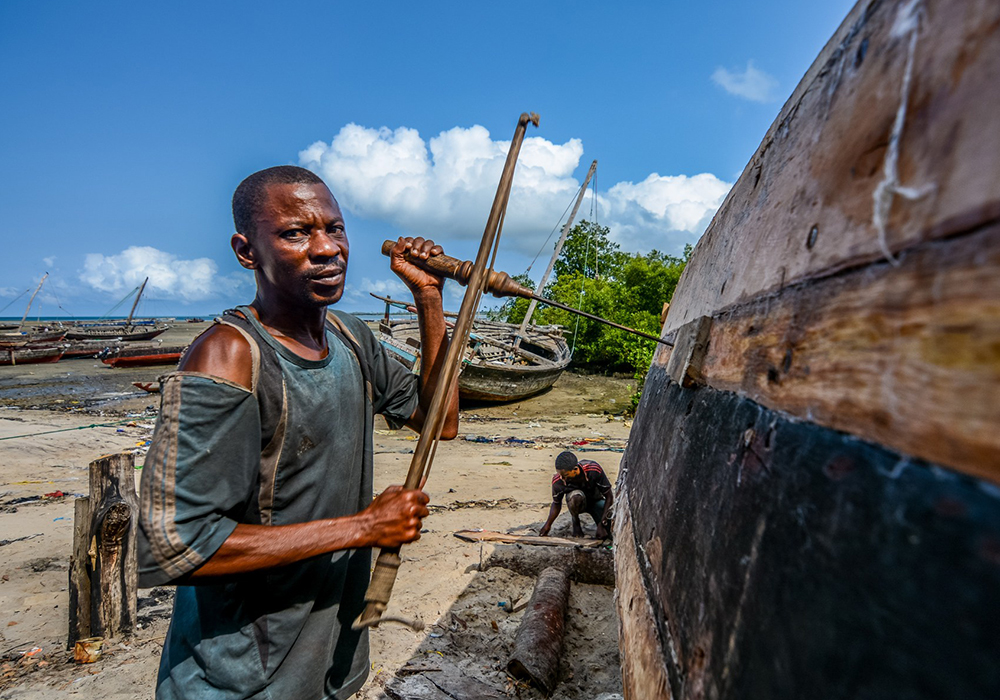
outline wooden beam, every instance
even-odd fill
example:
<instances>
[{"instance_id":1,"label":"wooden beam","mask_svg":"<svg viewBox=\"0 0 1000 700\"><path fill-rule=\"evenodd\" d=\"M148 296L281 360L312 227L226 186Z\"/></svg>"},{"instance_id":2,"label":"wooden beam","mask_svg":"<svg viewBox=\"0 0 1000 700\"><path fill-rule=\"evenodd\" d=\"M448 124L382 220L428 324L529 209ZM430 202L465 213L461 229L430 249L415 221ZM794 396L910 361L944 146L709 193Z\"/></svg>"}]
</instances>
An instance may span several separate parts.
<instances>
[{"instance_id":1,"label":"wooden beam","mask_svg":"<svg viewBox=\"0 0 1000 700\"><path fill-rule=\"evenodd\" d=\"M665 331L783 287L880 260L884 258L873 221L873 194L884 177L885 156L899 105L910 34L897 29L913 5L909 0L890 0L858 3L794 91L696 247L671 301ZM895 253L925 241L945 238L974 228L1000 216L1000 114L994 99L1000 68L1000 4L993 0L926 0L917 8L922 11L914 54L913 76L899 149L900 183L926 192L914 201L895 196L887 226L887 247Z\"/></svg>"}]
</instances>

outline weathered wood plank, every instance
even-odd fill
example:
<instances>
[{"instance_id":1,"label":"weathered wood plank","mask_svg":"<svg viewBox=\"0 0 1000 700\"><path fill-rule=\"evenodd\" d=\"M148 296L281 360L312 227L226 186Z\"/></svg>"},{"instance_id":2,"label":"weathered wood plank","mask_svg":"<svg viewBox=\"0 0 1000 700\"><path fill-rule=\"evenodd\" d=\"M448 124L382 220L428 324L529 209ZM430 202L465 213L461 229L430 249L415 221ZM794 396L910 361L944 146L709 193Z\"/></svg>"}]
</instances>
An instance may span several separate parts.
<instances>
[{"instance_id":1,"label":"weathered wood plank","mask_svg":"<svg viewBox=\"0 0 1000 700\"><path fill-rule=\"evenodd\" d=\"M77 641L91 636L90 602L91 594L89 560L91 513L89 497L78 497L74 503L74 529L73 548L69 568L69 625L67 648L72 649Z\"/></svg>"},{"instance_id":2,"label":"weathered wood plank","mask_svg":"<svg viewBox=\"0 0 1000 700\"><path fill-rule=\"evenodd\" d=\"M674 699L811 697L821 688L823 697L987 698L1000 686L1000 572L1000 489L827 428L792 419L735 394L704 387L685 389L670 381L662 366L650 371L619 478L617 519L629 517L639 555L630 555L620 539L616 553L619 576L640 577L653 609L651 637L665 640L662 662ZM625 668L635 665L625 648Z\"/></svg>"},{"instance_id":3,"label":"weathered wood plank","mask_svg":"<svg viewBox=\"0 0 1000 700\"><path fill-rule=\"evenodd\" d=\"M927 195L912 201L895 196L888 221L887 244L894 253L921 242L951 236L1000 218L1000 113L993 98L1000 80L1000 4L992 0L873 0L856 6L791 96L697 246L674 294L664 328L665 333L697 318L795 283L875 261L883 257L873 222L873 193L884 176L884 161L892 127L901 101L901 87L911 38L904 26L907 7L922 11L914 56L913 77L899 151L899 180L904 186L932 188Z\"/></svg>"},{"instance_id":4,"label":"weathered wood plank","mask_svg":"<svg viewBox=\"0 0 1000 700\"><path fill-rule=\"evenodd\" d=\"M966 236L923 244L911 250L896 268L885 262L816 282L786 288L777 294L731 308L714 321L702 374L711 387L737 392L767 406L892 448L1000 484L1000 224Z\"/></svg>"},{"instance_id":5,"label":"weathered wood plank","mask_svg":"<svg viewBox=\"0 0 1000 700\"><path fill-rule=\"evenodd\" d=\"M508 672L515 678L528 681L550 695L558 683L559 663L562 653L566 611L570 585L568 574L558 567L551 567L544 570L538 577L529 603L515 637L514 648L507 665Z\"/></svg>"}]
</instances>

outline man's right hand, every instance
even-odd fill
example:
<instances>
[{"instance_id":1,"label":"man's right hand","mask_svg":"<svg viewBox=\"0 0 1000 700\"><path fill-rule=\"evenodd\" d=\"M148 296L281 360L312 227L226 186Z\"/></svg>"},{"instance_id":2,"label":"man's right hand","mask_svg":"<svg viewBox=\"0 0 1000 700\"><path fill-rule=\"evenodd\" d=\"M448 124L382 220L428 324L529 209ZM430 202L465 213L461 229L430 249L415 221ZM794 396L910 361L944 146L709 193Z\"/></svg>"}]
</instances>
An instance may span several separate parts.
<instances>
[{"instance_id":1,"label":"man's right hand","mask_svg":"<svg viewBox=\"0 0 1000 700\"><path fill-rule=\"evenodd\" d=\"M548 536L550 530L550 526L545 525L547 526L543 526L539 532L539 536L543 537Z\"/></svg>"},{"instance_id":2,"label":"man's right hand","mask_svg":"<svg viewBox=\"0 0 1000 700\"><path fill-rule=\"evenodd\" d=\"M430 498L421 490L408 490L400 486L390 486L384 492L377 496L364 512L370 522L371 546L382 548L395 548L419 539L423 518L428 516L429 512L426 506Z\"/></svg>"}]
</instances>

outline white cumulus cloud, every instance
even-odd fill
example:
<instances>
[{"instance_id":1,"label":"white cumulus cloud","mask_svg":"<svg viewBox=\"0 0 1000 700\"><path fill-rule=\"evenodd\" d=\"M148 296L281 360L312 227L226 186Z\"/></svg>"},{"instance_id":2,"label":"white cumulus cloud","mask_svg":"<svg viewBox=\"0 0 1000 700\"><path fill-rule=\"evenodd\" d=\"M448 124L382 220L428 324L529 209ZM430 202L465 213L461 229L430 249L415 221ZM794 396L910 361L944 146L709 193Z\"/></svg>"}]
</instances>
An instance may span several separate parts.
<instances>
[{"instance_id":1,"label":"white cumulus cloud","mask_svg":"<svg viewBox=\"0 0 1000 700\"><path fill-rule=\"evenodd\" d=\"M455 127L425 141L416 130L405 127L376 129L348 123L329 143L317 141L299 153L299 163L322 176L346 210L369 220L383 221L409 234L444 239L479 240L493 200L510 142L493 140L484 126ZM665 176L654 174L639 183L623 182L598 195L597 218L627 250L644 251L654 248L678 253L684 243L696 241L731 185L710 174ZM505 246L533 255L581 186L573 176L585 152L579 138L559 145L540 137L528 137L522 144L504 224ZM581 212L590 212L589 193Z\"/></svg>"},{"instance_id":2,"label":"white cumulus cloud","mask_svg":"<svg viewBox=\"0 0 1000 700\"><path fill-rule=\"evenodd\" d=\"M753 101L763 103L769 102L775 99L779 84L776 78L754 66L752 61L748 61L746 68L743 72L737 70L731 71L721 66L717 67L710 78L728 93Z\"/></svg>"},{"instance_id":3,"label":"white cumulus cloud","mask_svg":"<svg viewBox=\"0 0 1000 700\"><path fill-rule=\"evenodd\" d=\"M219 277L216 261L208 258L185 260L174 255L149 246L132 246L113 256L94 253L85 255L83 267L79 274L80 280L94 289L105 292L122 292L135 287L148 277L147 292L162 298L195 301L206 299L231 290L241 282L237 278Z\"/></svg>"}]
</instances>

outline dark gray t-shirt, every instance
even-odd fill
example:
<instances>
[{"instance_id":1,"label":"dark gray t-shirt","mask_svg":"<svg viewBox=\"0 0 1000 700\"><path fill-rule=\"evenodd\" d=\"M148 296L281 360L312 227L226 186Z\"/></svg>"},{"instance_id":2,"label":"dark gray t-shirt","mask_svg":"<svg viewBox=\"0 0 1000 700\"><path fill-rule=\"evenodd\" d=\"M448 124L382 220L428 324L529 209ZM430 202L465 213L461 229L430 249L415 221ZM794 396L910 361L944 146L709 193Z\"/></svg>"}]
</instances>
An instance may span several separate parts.
<instances>
[{"instance_id":1,"label":"dark gray t-shirt","mask_svg":"<svg viewBox=\"0 0 1000 700\"><path fill-rule=\"evenodd\" d=\"M399 426L412 414L417 402L417 378L387 355L363 322L345 315L337 315L360 346L372 386L370 401L366 395L361 368L354 352L328 330L329 356L317 362L300 358L272 338L247 311L241 326L255 347L253 392L223 379L192 372L176 372L163 379L161 412L142 474L139 549L140 586L160 585L178 580L212 556L239 523L279 525L352 515L370 504L372 493L372 415L377 411ZM351 631L351 624L363 608L372 557L368 549L342 551L265 572L238 576L225 583L178 587L172 622L165 642L157 686L158 699L345 698L358 690L368 674L368 633ZM270 403L280 409L262 433L260 387L266 385L283 397Z\"/></svg>"}]
</instances>

